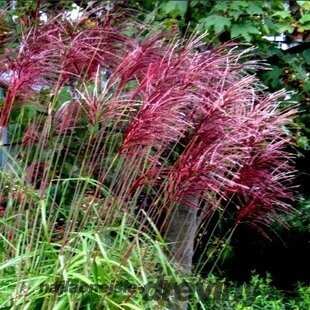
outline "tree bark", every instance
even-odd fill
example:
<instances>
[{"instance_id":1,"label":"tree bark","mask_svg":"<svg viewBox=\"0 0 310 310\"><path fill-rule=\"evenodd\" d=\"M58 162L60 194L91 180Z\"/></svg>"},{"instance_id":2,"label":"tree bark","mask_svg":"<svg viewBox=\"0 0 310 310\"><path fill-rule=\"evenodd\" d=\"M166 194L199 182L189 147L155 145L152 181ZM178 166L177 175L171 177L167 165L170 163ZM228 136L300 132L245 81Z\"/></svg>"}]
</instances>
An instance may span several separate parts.
<instances>
[{"instance_id":1,"label":"tree bark","mask_svg":"<svg viewBox=\"0 0 310 310\"><path fill-rule=\"evenodd\" d=\"M6 153L3 151L4 145L7 145L8 143L8 135L7 128L6 126L4 127L0 127L0 169L3 170L4 170L4 168L7 163L8 158L7 157Z\"/></svg>"},{"instance_id":2,"label":"tree bark","mask_svg":"<svg viewBox=\"0 0 310 310\"><path fill-rule=\"evenodd\" d=\"M168 227L165 234L166 240L170 245L172 258L177 264L180 269L180 273L183 275L190 275L192 271L192 264L194 252L194 242L197 229L197 215L199 203L199 199L191 195L185 197L183 201L176 207L170 218ZM188 307L188 294L182 297L183 300L177 301L174 309L181 309L186 310Z\"/></svg>"},{"instance_id":3,"label":"tree bark","mask_svg":"<svg viewBox=\"0 0 310 310\"><path fill-rule=\"evenodd\" d=\"M193 196L188 196L184 199L184 203L181 203L177 206L172 214L166 234L166 239L170 244L171 252L175 261L179 266L183 274L191 274L192 268L192 262L194 251L194 243L195 235L197 228L197 215L199 199ZM191 206L188 206L189 202ZM187 202L185 205L185 201Z\"/></svg>"}]
</instances>

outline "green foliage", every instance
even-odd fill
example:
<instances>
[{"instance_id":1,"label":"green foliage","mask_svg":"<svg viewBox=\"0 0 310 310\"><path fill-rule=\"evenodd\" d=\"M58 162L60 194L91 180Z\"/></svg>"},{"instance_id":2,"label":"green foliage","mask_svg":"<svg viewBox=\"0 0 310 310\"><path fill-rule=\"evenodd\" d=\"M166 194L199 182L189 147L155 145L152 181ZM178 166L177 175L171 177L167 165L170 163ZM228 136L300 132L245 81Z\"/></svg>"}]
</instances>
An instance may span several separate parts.
<instances>
[{"instance_id":1,"label":"green foliage","mask_svg":"<svg viewBox=\"0 0 310 310\"><path fill-rule=\"evenodd\" d=\"M145 309L149 302L156 307L157 301L148 301L145 297L144 286L158 277L167 277L176 281L180 281L170 261L163 252L165 246L160 238L155 240L149 235L133 228L134 219L125 215L110 226L101 227L97 233L93 232L91 226L83 231L71 234L66 245L61 246L57 241L51 243L41 240L39 248L24 247L24 241L31 237L31 231L27 230L27 223L24 230L19 230L19 243L11 246L11 250L15 252L15 256L5 259L8 254L4 250L9 241L4 235L0 233L0 285L2 290L0 297L0 308L41 309L50 309L54 307L61 309L73 309L82 307L92 309L100 307L107 309ZM2 220L2 224L8 225L7 220Z\"/></svg>"},{"instance_id":2,"label":"green foliage","mask_svg":"<svg viewBox=\"0 0 310 310\"><path fill-rule=\"evenodd\" d=\"M288 220L288 223L291 228L292 229L297 233L303 233L307 234L309 232L310 224L310 199L306 199L300 203L298 213L295 214L290 216Z\"/></svg>"},{"instance_id":3,"label":"green foliage","mask_svg":"<svg viewBox=\"0 0 310 310\"><path fill-rule=\"evenodd\" d=\"M200 27L204 29L208 29L213 28L215 32L215 33L219 33L223 31L224 29L229 27L231 26L231 22L228 18L215 14L205 18L200 19Z\"/></svg>"},{"instance_id":4,"label":"green foliage","mask_svg":"<svg viewBox=\"0 0 310 310\"><path fill-rule=\"evenodd\" d=\"M163 14L168 14L175 18L179 16L183 18L187 10L188 4L188 2L186 1L169 1L162 3L159 7L160 9Z\"/></svg>"},{"instance_id":5,"label":"green foliage","mask_svg":"<svg viewBox=\"0 0 310 310\"><path fill-rule=\"evenodd\" d=\"M208 309L217 310L224 309L237 309L248 310L261 309L280 310L285 309L294 310L292 309L304 310L309 309L310 303L310 292L309 287L300 285L297 287L296 294L292 296L286 296L285 292L276 289L272 284L270 276L268 275L264 278L254 275L253 275L250 282L242 285L237 285L231 282L211 276L209 278L198 285L196 283L196 290L193 296L205 296L202 298L198 298L201 309ZM192 309L197 309L193 302ZM197 302L197 297L196 298L195 302Z\"/></svg>"},{"instance_id":6,"label":"green foliage","mask_svg":"<svg viewBox=\"0 0 310 310\"><path fill-rule=\"evenodd\" d=\"M13 245L4 234L0 233L0 283L1 289L0 308L35 309L68 309L97 309L101 308L108 309L169 309L180 306L174 298L187 292L189 296L189 309L273 309L292 309L307 310L310 304L310 294L309 287L299 285L294 295L288 296L282 291L275 289L269 276L263 278L253 275L251 281L242 285L229 282L211 275L206 279L196 276L192 278L185 276L181 277L165 254L166 245L152 223L149 233L144 233L134 228L136 219L127 214L114 220L111 225L97 226L95 233L91 223L83 231L71 232L66 244L61 245L57 240L50 242L43 240L39 241L39 236L32 233L27 224L19 229L19 242ZM25 241L34 237L33 248L25 247ZM10 227L10 218L1 219L1 224ZM11 255L7 252L9 243ZM35 246L40 242L40 247Z\"/></svg>"},{"instance_id":7,"label":"green foliage","mask_svg":"<svg viewBox=\"0 0 310 310\"><path fill-rule=\"evenodd\" d=\"M249 23L245 24L234 24L231 29L230 33L232 38L239 37L243 37L246 41L250 42L254 34L261 34L259 30L256 27Z\"/></svg>"}]
</instances>

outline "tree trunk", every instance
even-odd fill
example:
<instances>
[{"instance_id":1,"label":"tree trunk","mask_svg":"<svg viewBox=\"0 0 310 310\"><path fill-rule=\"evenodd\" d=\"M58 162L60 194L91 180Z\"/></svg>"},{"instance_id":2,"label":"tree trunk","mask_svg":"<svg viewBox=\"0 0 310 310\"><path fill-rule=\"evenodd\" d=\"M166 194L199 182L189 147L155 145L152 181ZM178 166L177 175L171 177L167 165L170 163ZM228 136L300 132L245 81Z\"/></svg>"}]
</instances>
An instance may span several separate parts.
<instances>
[{"instance_id":1,"label":"tree trunk","mask_svg":"<svg viewBox=\"0 0 310 310\"><path fill-rule=\"evenodd\" d=\"M166 240L171 244L170 248L175 261L179 266L183 274L191 274L192 268L192 260L194 252L194 241L195 235L197 228L197 217L198 205L199 201L196 197L192 196L185 197L188 205L190 201L191 207L182 203L177 206L172 214L169 222L169 226L166 232Z\"/></svg>"},{"instance_id":2,"label":"tree trunk","mask_svg":"<svg viewBox=\"0 0 310 310\"><path fill-rule=\"evenodd\" d=\"M187 196L184 200L188 204L180 203L174 210L169 221L169 226L165 234L166 240L170 245L173 260L176 262L180 269L181 274L186 275L190 275L192 271L192 263L194 252L194 241L197 228L197 214L199 202L199 199L193 196ZM178 301L174 309L188 309L188 293L182 296L182 300ZM188 206L189 203L192 206ZM176 289L180 291L180 288Z\"/></svg>"},{"instance_id":3,"label":"tree trunk","mask_svg":"<svg viewBox=\"0 0 310 310\"><path fill-rule=\"evenodd\" d=\"M8 144L8 136L7 127L0 127L0 170L4 170L4 167L7 163L7 159L8 161L7 155L4 151L5 146L4 145Z\"/></svg>"}]
</instances>

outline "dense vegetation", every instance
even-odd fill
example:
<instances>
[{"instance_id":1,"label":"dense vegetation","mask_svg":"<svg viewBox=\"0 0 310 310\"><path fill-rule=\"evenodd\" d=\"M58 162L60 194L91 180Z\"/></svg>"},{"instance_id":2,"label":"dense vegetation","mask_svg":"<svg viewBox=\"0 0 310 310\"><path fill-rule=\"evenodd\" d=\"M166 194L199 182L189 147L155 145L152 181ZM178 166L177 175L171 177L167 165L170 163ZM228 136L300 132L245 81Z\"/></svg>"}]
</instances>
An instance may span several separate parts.
<instances>
[{"instance_id":1,"label":"dense vegetation","mask_svg":"<svg viewBox=\"0 0 310 310\"><path fill-rule=\"evenodd\" d=\"M28 309L104 308L117 309L173 308L213 309L309 309L309 290L306 284L307 276L289 279L290 294L274 287L268 274L262 277L251 274L250 268L243 279L234 260L241 259L244 240L254 245L247 248L247 257L264 250L277 235L287 234L287 229L280 225L289 223L293 228L284 242L307 238L309 216L306 190L298 191L292 186L294 155L305 160L308 149L307 112L308 54L304 42L283 52L262 36L285 33L289 39L297 32L307 36L309 8L304 1L293 2L288 9L281 1L157 1L132 2L106 3L102 6L81 1L75 2L84 7L79 18L71 21L68 15L72 2L54 3L21 1L16 9L3 9L0 14L0 86L2 96L0 122L1 143L0 156L0 262L1 288L0 307ZM302 204L293 203L303 213L302 218L291 207L294 195L303 199ZM287 90L296 89L294 95L278 90L284 86ZM255 43L256 51L241 43ZM266 59L272 64L272 71L267 71ZM294 99L300 103L297 114ZM44 11L46 20L40 20Z\"/></svg>"}]
</instances>

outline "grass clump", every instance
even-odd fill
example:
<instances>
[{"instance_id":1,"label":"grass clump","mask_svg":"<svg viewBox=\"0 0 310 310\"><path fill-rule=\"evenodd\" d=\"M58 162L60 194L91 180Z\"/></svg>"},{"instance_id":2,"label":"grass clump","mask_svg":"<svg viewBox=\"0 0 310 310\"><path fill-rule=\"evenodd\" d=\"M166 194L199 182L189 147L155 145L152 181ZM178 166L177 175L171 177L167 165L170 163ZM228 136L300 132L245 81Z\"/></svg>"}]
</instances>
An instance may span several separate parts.
<instances>
[{"instance_id":1,"label":"grass clump","mask_svg":"<svg viewBox=\"0 0 310 310\"><path fill-rule=\"evenodd\" d=\"M266 234L266 228L278 219L277 214L293 212L289 202L292 197L290 182L292 178L291 157L286 149L288 140L282 128L295 112L278 110L279 101L286 93L267 94L252 72L264 65L250 60L251 48L241 52L234 43L205 50L204 35L197 35L185 40L176 33L154 33L146 26L127 19L125 15L109 12L98 19L95 12L85 12L76 21L69 20L64 14L26 25L18 37L5 42L0 59L0 79L4 97L1 101L0 128L0 157L1 249L0 268L3 291L0 305L25 309L106 308L135 309L149 307L185 307L191 298L184 282L190 281L196 232L210 232L205 252L222 254L222 245L228 242L239 224L248 224ZM145 296L146 285L150 290ZM154 278L164 278L158 282Z\"/></svg>"}]
</instances>

